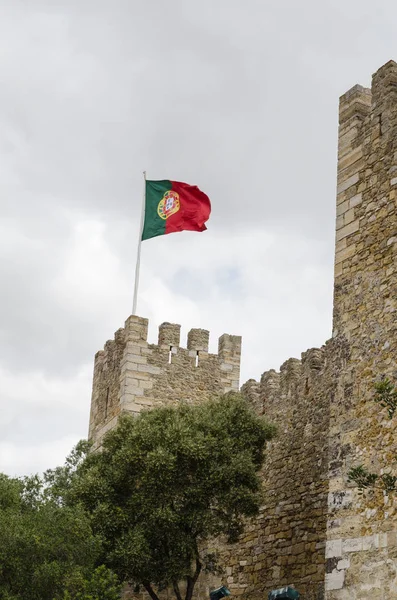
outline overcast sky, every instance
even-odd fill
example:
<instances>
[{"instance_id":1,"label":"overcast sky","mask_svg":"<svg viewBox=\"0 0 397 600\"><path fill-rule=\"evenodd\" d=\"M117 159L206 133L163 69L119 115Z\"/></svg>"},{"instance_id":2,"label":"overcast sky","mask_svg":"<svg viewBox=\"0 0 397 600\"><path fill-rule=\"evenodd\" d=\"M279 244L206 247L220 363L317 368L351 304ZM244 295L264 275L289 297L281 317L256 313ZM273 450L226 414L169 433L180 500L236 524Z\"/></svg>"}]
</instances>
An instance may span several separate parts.
<instances>
[{"instance_id":1,"label":"overcast sky","mask_svg":"<svg viewBox=\"0 0 397 600\"><path fill-rule=\"evenodd\" d=\"M338 97L357 82L369 87L372 72L397 54L397 3L362 0L108 0L0 0L0 402L0 470L14 475L35 472L61 463L74 444L87 435L94 354L131 313L136 248L142 193L142 171L146 169L150 179L173 179L196 184L211 197L213 209L207 233L177 233L143 242L139 315L150 318L150 341L156 341L158 325L164 321L181 322L183 341L190 327L204 327L211 331L211 349L216 352L217 338L224 332L243 335L242 382L280 364L310 347L321 345L331 334L333 250Z\"/></svg>"}]
</instances>

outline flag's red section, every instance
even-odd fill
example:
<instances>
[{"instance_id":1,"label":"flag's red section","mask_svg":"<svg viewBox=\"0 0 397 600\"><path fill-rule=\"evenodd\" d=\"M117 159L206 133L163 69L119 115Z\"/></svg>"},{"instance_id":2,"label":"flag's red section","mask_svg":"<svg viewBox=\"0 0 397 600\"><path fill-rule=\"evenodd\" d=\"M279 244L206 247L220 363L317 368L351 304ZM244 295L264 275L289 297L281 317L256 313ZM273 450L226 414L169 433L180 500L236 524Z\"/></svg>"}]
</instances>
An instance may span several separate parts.
<instances>
[{"instance_id":1,"label":"flag's red section","mask_svg":"<svg viewBox=\"0 0 397 600\"><path fill-rule=\"evenodd\" d=\"M171 181L172 186L172 190L178 193L180 202L180 209L175 213L166 219L165 234L186 230L195 231L202 231L206 230L205 222L209 219L211 208L210 198L196 186L180 182Z\"/></svg>"}]
</instances>

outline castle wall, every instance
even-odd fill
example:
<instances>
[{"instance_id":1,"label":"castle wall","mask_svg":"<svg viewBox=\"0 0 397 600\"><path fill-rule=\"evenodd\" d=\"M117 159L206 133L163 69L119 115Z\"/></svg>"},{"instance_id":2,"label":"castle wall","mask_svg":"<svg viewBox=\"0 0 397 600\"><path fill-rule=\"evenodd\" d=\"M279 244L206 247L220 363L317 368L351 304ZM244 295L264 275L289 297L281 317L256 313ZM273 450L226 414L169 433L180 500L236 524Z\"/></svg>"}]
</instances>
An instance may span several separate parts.
<instances>
[{"instance_id":1,"label":"castle wall","mask_svg":"<svg viewBox=\"0 0 397 600\"><path fill-rule=\"evenodd\" d=\"M237 548L226 548L224 560L229 577L228 584L233 595L244 593L244 597L266 597L269 590L285 585L294 584L307 600L313 600L323 597L325 564L324 555L328 484L327 477L327 436L323 433L327 430L329 415L327 396L324 392L324 350L313 349L302 355L302 362L292 358L282 365L280 372L270 371L263 374L259 385L262 413L278 427L278 437L268 445L263 473L264 483L264 501L258 518L247 527Z\"/></svg>"},{"instance_id":2,"label":"castle wall","mask_svg":"<svg viewBox=\"0 0 397 600\"><path fill-rule=\"evenodd\" d=\"M119 400L121 365L125 348L125 334L124 329L119 329L115 334L114 340L107 341L102 351L98 351L95 356L93 382L90 413L89 430L89 439L95 439L101 427L115 422L120 412Z\"/></svg>"},{"instance_id":3,"label":"castle wall","mask_svg":"<svg viewBox=\"0 0 397 600\"><path fill-rule=\"evenodd\" d=\"M346 365L347 345L337 340L332 340L320 349L312 349L302 354L302 360L290 359L282 365L279 373L273 370L263 373L260 383L251 380L242 386L242 392L257 412L266 416L269 421L278 425L278 436L267 446L266 458L262 474L264 482L264 499L258 518L249 522L237 545L217 545L221 557L220 562L226 575L221 581L226 582L233 596L241 596L245 598L266 598L270 589L293 584L299 590L305 600L319 600L324 598L325 564L325 547L328 499L328 437L330 400L337 394L337 374ZM200 597L205 598L210 585L219 584L221 580L212 579L201 582Z\"/></svg>"},{"instance_id":4,"label":"castle wall","mask_svg":"<svg viewBox=\"0 0 397 600\"><path fill-rule=\"evenodd\" d=\"M347 339L350 349L350 358L344 371L339 374L340 384L330 407L330 450L340 458L330 461L329 477L330 487L326 555L327 559L326 600L397 598L397 536L396 501L378 492L360 497L356 488L348 483L347 473L351 467L362 464L377 472L394 457L396 448L392 422L388 420L386 412L373 402L373 381L381 375L396 376L397 307L397 64L390 61L373 76L372 91L357 86L341 98L339 147L334 308L334 337Z\"/></svg>"},{"instance_id":5,"label":"castle wall","mask_svg":"<svg viewBox=\"0 0 397 600\"><path fill-rule=\"evenodd\" d=\"M189 332L186 349L180 347L180 325L164 323L159 328L158 345L147 343L148 320L130 315L125 324L125 328L117 331L114 340L106 342L104 349L96 354L95 360L89 433L89 437L97 448L106 432L116 425L118 416L123 412L138 413L142 410L163 404L173 404L181 401L200 402L226 392L239 389L239 379L241 348L241 337L225 334L220 337L218 343L218 354L208 353L209 332L201 329L193 329Z\"/></svg>"},{"instance_id":6,"label":"castle wall","mask_svg":"<svg viewBox=\"0 0 397 600\"><path fill-rule=\"evenodd\" d=\"M378 492L360 496L348 479L348 471L360 463L378 472L395 458L397 446L393 426L385 411L373 402L373 383L380 375L396 378L397 310L397 63L389 62L374 75L371 90L356 86L340 98L333 337L323 348L310 350L302 355L302 360L290 359L279 370L264 373L259 383L251 379L241 389L256 411L278 425L278 437L269 444L263 472L264 500L259 517L249 523L238 544L231 546L216 541L225 575L222 579L201 575L197 588L198 598L208 598L208 587L226 582L233 595L248 598L264 598L271 588L292 584L302 593L302 600L336 600L397 599L397 501ZM131 316L124 325L96 356L89 435L97 448L105 432L116 424L118 415L124 411L137 413L144 408L181 401L200 402L221 393L238 389L241 338L227 335L220 337L218 355L208 354L208 331L191 329L186 350L180 346L178 325L166 323L160 327L158 345L147 343L147 320Z\"/></svg>"}]
</instances>

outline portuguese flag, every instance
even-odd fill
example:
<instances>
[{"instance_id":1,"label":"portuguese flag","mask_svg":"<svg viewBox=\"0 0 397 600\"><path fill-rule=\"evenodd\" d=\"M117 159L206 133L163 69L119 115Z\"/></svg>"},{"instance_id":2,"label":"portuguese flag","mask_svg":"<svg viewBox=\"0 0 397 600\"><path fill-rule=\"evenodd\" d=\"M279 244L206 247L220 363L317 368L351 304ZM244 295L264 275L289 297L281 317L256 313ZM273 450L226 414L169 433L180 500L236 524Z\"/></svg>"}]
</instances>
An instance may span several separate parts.
<instances>
[{"instance_id":1,"label":"portuguese flag","mask_svg":"<svg viewBox=\"0 0 397 600\"><path fill-rule=\"evenodd\" d=\"M200 232L206 230L205 222L209 219L211 208L210 199L198 187L184 183L166 180L156 181L146 180L145 214L142 240L174 232L186 230Z\"/></svg>"}]
</instances>

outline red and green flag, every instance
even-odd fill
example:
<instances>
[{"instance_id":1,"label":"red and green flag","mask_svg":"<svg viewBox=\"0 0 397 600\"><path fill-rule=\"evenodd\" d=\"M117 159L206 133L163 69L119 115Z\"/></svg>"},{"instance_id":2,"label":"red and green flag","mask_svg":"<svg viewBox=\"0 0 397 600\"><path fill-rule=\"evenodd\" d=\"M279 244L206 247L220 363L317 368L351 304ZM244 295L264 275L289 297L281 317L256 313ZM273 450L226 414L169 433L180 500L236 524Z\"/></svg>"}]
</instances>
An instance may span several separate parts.
<instances>
[{"instance_id":1,"label":"red and green flag","mask_svg":"<svg viewBox=\"0 0 397 600\"><path fill-rule=\"evenodd\" d=\"M210 218L211 206L208 196L197 187L184 183L166 180L156 181L146 180L145 214L142 240L174 232L186 230L200 232L206 230L205 222Z\"/></svg>"}]
</instances>

